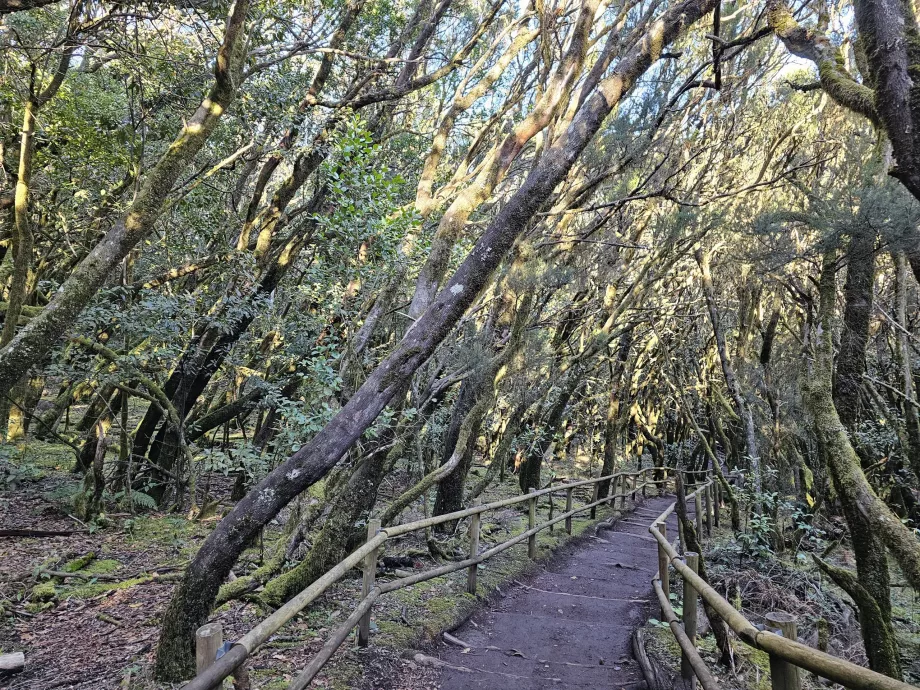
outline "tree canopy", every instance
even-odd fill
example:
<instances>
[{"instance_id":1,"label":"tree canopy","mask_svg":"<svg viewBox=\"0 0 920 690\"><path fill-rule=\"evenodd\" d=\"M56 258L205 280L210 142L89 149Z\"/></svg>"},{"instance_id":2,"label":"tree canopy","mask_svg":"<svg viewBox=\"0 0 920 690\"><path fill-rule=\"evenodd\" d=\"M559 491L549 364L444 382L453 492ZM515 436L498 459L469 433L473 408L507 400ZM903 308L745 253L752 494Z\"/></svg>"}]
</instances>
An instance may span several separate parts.
<instances>
[{"instance_id":1,"label":"tree canopy","mask_svg":"<svg viewBox=\"0 0 920 690\"><path fill-rule=\"evenodd\" d=\"M574 470L606 474L636 463L750 473L754 507L776 526L781 500L843 515L852 541L859 584L827 566L829 575L858 602L870 667L901 678L890 604L889 554L915 589L920 588L920 427L917 335L920 329L920 30L914 4L898 0L720 2L713 0L345 0L197 0L128 3L91 0L0 0L0 311L0 421L11 444L34 438L68 446L82 483L75 507L88 522L112 505L200 514L221 499L226 510L185 570L162 621L155 672L169 682L193 675L193 634L219 604L254 593L264 607L279 606L352 551L369 515L394 525L412 510L451 513L513 474L523 493ZM279 515L285 533L263 566L239 572L239 558ZM310 491L321 497L303 510L292 510ZM230 478L225 498L210 479Z\"/></svg>"}]
</instances>

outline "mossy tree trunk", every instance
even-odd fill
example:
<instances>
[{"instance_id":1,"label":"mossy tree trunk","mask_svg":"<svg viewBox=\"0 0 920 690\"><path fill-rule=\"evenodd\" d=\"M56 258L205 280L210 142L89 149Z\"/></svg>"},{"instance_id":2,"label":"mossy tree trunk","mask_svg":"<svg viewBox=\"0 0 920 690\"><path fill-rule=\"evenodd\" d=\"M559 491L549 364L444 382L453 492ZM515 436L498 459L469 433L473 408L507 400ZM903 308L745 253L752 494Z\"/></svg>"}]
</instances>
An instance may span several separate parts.
<instances>
[{"instance_id":1,"label":"mossy tree trunk","mask_svg":"<svg viewBox=\"0 0 920 690\"><path fill-rule=\"evenodd\" d=\"M628 330L621 336L616 361L611 367L609 397L604 430L604 451L601 475L605 476L613 473L615 468L618 445L622 427L621 400L625 392L622 385L623 376L630 349L632 345L632 330ZM608 496L610 491L610 480L606 480L598 485L598 493L599 499Z\"/></svg>"},{"instance_id":2,"label":"mossy tree trunk","mask_svg":"<svg viewBox=\"0 0 920 690\"><path fill-rule=\"evenodd\" d=\"M861 417L861 394L866 367L866 352L874 300L873 289L875 270L875 232L866 227L858 227L851 235L848 248L847 276L844 288L845 307L833 390L835 406L842 422L850 431L854 431Z\"/></svg>"},{"instance_id":3,"label":"mossy tree trunk","mask_svg":"<svg viewBox=\"0 0 920 690\"><path fill-rule=\"evenodd\" d=\"M889 548L914 586L920 585L920 544L873 491L862 471L861 465L835 407L832 393L833 371L833 324L836 295L836 250L829 250L824 257L820 282L820 302L819 327L814 334L814 353L805 372L802 384L806 406L812 416L820 447L824 455L849 528L855 554L860 590L850 592L856 602L869 596L876 606L864 605L859 607L864 643L871 668L899 679L901 673L896 644L891 626L890 579L885 547Z\"/></svg>"}]
</instances>

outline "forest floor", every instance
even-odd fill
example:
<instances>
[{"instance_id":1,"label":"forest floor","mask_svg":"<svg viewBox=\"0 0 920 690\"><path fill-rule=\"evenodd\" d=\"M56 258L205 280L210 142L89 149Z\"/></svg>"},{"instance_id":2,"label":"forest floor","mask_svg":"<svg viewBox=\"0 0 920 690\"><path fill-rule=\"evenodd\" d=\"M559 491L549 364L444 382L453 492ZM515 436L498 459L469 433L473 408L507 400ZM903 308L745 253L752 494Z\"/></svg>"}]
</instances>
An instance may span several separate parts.
<instances>
[{"instance_id":1,"label":"forest floor","mask_svg":"<svg viewBox=\"0 0 920 690\"><path fill-rule=\"evenodd\" d=\"M86 525L73 516L72 499L79 489L79 479L70 472L74 456L67 446L30 442L25 446L0 445L0 528L69 532L66 536L0 538L0 652L25 651L26 671L0 681L0 688L51 690L57 688L159 690L167 687L149 679L160 619L178 576L229 504L230 481L218 476L208 478L212 494L222 497L216 515L196 521L174 512L109 512L100 525ZM465 571L390 594L374 607L371 648L362 650L349 643L343 646L316 681L314 687L395 690L420 690L437 687L435 670L417 666L408 650L419 650L467 618L481 600L465 593ZM355 570L276 634L250 661L253 689L271 690L285 686L318 650L334 627L349 615L360 594L360 574ZM480 567L481 598L529 574L534 568L524 546L508 550ZM268 613L255 602L241 599L220 607L211 618L223 624L225 640L237 639ZM515 507L483 516L481 546L486 548L526 529L526 510ZM238 575L256 567L282 532L281 519L266 531L262 542L244 554L237 568ZM399 541L386 555L412 554L417 570L433 566L422 536ZM570 539L563 529L539 534L541 560ZM485 502L517 494L515 476L482 495ZM580 536L594 522L576 518L572 537ZM466 541L463 526L453 542L459 554ZM540 505L541 520L546 517L547 502ZM557 498L555 510L561 513L562 503ZM599 519L611 516L602 510Z\"/></svg>"}]
</instances>

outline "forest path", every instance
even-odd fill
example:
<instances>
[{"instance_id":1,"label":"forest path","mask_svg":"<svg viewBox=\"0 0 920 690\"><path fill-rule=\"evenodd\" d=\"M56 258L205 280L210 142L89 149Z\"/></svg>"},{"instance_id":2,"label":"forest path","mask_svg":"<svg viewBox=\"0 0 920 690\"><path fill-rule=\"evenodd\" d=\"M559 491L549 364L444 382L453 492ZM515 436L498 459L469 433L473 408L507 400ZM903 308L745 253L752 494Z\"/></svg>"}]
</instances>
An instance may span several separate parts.
<instances>
[{"instance_id":1,"label":"forest path","mask_svg":"<svg viewBox=\"0 0 920 690\"><path fill-rule=\"evenodd\" d=\"M671 495L644 500L609 527L599 525L597 535L563 548L526 582L504 591L504 596L476 613L452 634L471 646L468 651L455 646L439 649L442 662L467 669L443 668L440 690L515 690L631 688L636 690L645 683L631 650L631 632L645 621L650 611L655 611L651 581L657 567L657 544L648 532L648 525L675 500ZM668 518L669 535L677 535L676 516Z\"/></svg>"}]
</instances>

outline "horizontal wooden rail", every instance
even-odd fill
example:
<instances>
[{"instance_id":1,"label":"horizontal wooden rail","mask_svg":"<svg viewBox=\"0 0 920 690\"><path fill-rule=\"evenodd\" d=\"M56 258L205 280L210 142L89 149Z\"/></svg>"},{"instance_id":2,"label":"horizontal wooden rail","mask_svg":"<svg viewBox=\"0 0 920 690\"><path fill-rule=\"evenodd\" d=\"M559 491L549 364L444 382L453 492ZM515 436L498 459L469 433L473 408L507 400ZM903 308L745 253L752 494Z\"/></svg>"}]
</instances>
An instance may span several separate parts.
<instances>
[{"instance_id":1,"label":"horizontal wooden rail","mask_svg":"<svg viewBox=\"0 0 920 690\"><path fill-rule=\"evenodd\" d=\"M387 540L441 524L536 500L543 496L564 492L568 495L577 488L594 486L609 480L612 488L622 485L623 491L610 493L606 496L565 512L470 558L375 586L359 603L357 608L326 642L320 651L288 687L297 689L306 687L362 618L368 614L375 600L381 595L474 566L516 545L532 538L541 531L562 521L570 528L570 520L573 516L617 499L629 499L647 487L665 483L672 468L651 467L629 472L622 472L550 487L527 494L408 523L383 528L372 538L240 638L223 656L185 685L181 690L210 690L235 671L252 654L285 624L372 553L376 554ZM649 478L648 473L661 473L662 479ZM629 487L621 478L636 478Z\"/></svg>"},{"instance_id":2,"label":"horizontal wooden rail","mask_svg":"<svg viewBox=\"0 0 920 690\"><path fill-rule=\"evenodd\" d=\"M686 564L659 528L674 510L676 504L671 504L649 527L649 531L659 544L659 549L666 554L668 563L676 570L717 613L744 643L840 685L855 690L917 690L917 687L844 660L769 631L761 631ZM708 485L711 481L687 496L690 498ZM667 596L662 590L663 601L667 603ZM660 580L655 587L661 588Z\"/></svg>"}]
</instances>

